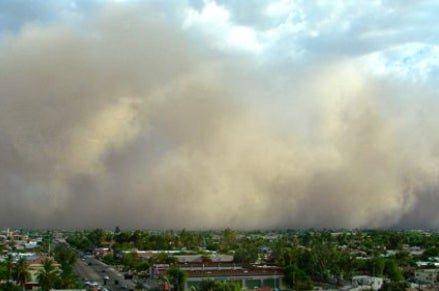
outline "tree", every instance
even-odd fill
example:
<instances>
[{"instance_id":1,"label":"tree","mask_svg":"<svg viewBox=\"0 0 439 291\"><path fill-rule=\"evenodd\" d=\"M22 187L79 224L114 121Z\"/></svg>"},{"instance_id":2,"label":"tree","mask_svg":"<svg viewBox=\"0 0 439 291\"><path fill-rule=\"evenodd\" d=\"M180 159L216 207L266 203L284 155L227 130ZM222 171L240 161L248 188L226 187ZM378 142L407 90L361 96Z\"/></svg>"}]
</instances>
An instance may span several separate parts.
<instances>
[{"instance_id":1,"label":"tree","mask_svg":"<svg viewBox=\"0 0 439 291\"><path fill-rule=\"evenodd\" d=\"M151 263L160 263L173 264L179 261L178 260L175 256L170 255L166 253L160 253L150 259Z\"/></svg>"},{"instance_id":2,"label":"tree","mask_svg":"<svg viewBox=\"0 0 439 291\"><path fill-rule=\"evenodd\" d=\"M5 279L7 279L5 283L0 285L0 290L5 290L10 291L19 290L19 287L14 285L10 282L13 270L14 264L13 260L11 255L8 255L5 260L1 266L0 271L0 278Z\"/></svg>"},{"instance_id":3,"label":"tree","mask_svg":"<svg viewBox=\"0 0 439 291\"><path fill-rule=\"evenodd\" d=\"M81 250L85 252L91 252L94 248L95 247L90 239L82 232L77 232L67 236L66 240L68 243L76 248Z\"/></svg>"},{"instance_id":4,"label":"tree","mask_svg":"<svg viewBox=\"0 0 439 291\"><path fill-rule=\"evenodd\" d=\"M7 278L7 272L6 267L4 263L5 262L0 262L0 281L6 280Z\"/></svg>"},{"instance_id":5,"label":"tree","mask_svg":"<svg viewBox=\"0 0 439 291\"><path fill-rule=\"evenodd\" d=\"M181 291L183 291L187 278L187 274L178 267L172 266L167 270L167 275L170 282L173 286L174 290Z\"/></svg>"},{"instance_id":6,"label":"tree","mask_svg":"<svg viewBox=\"0 0 439 291\"><path fill-rule=\"evenodd\" d=\"M236 232L229 228L226 228L223 232L223 236L221 240L221 250L225 252L235 248L236 246L237 237Z\"/></svg>"},{"instance_id":7,"label":"tree","mask_svg":"<svg viewBox=\"0 0 439 291\"><path fill-rule=\"evenodd\" d=\"M11 255L8 255L5 260L6 272L6 276L7 282L8 284L11 278L13 267L13 260Z\"/></svg>"},{"instance_id":8,"label":"tree","mask_svg":"<svg viewBox=\"0 0 439 291\"><path fill-rule=\"evenodd\" d=\"M195 288L199 291L240 291L241 287L239 283L235 282L226 282L210 280L204 280L199 284L198 288Z\"/></svg>"},{"instance_id":9,"label":"tree","mask_svg":"<svg viewBox=\"0 0 439 291\"><path fill-rule=\"evenodd\" d=\"M374 257L369 263L370 273L372 276L381 277L383 276L385 266L386 262L384 258L380 257Z\"/></svg>"},{"instance_id":10,"label":"tree","mask_svg":"<svg viewBox=\"0 0 439 291\"><path fill-rule=\"evenodd\" d=\"M410 287L409 286L408 282L403 281L401 282L385 282L381 288L380 290L385 291L403 291L408 290L406 289Z\"/></svg>"},{"instance_id":11,"label":"tree","mask_svg":"<svg viewBox=\"0 0 439 291\"><path fill-rule=\"evenodd\" d=\"M12 271L12 276L15 281L21 286L24 291L25 289L24 285L29 279L30 281L31 276L29 271L28 268L28 264L25 258L21 257L16 263Z\"/></svg>"},{"instance_id":12,"label":"tree","mask_svg":"<svg viewBox=\"0 0 439 291\"><path fill-rule=\"evenodd\" d=\"M3 291L21 291L20 287L16 285L11 282L7 283L0 284L0 290Z\"/></svg>"},{"instance_id":13,"label":"tree","mask_svg":"<svg viewBox=\"0 0 439 291\"><path fill-rule=\"evenodd\" d=\"M65 266L73 266L75 263L77 258L75 253L73 250L62 244L59 244L55 247L54 252L54 256L56 261L60 263L62 267Z\"/></svg>"},{"instance_id":14,"label":"tree","mask_svg":"<svg viewBox=\"0 0 439 291\"><path fill-rule=\"evenodd\" d=\"M104 241L105 235L105 231L99 228L96 229L92 231L88 234L88 239L92 242L94 246L100 246L102 241Z\"/></svg>"},{"instance_id":15,"label":"tree","mask_svg":"<svg viewBox=\"0 0 439 291\"><path fill-rule=\"evenodd\" d=\"M101 258L102 262L103 262L108 265L114 265L115 263L115 259L113 254L111 253L105 255Z\"/></svg>"},{"instance_id":16,"label":"tree","mask_svg":"<svg viewBox=\"0 0 439 291\"><path fill-rule=\"evenodd\" d=\"M313 288L313 283L310 277L302 270L295 265L290 265L285 268L284 272L285 280L290 288L297 290L312 290Z\"/></svg>"},{"instance_id":17,"label":"tree","mask_svg":"<svg viewBox=\"0 0 439 291\"><path fill-rule=\"evenodd\" d=\"M38 276L37 274L37 279L42 290L44 291L48 291L52 288L53 288L55 284L58 279L58 271L53 264L53 261L48 258L43 261L43 269L39 271Z\"/></svg>"},{"instance_id":18,"label":"tree","mask_svg":"<svg viewBox=\"0 0 439 291\"><path fill-rule=\"evenodd\" d=\"M393 282L400 282L404 281L404 278L401 269L400 269L395 261L396 260L391 259L389 260L387 260L384 267L384 274Z\"/></svg>"},{"instance_id":19,"label":"tree","mask_svg":"<svg viewBox=\"0 0 439 291\"><path fill-rule=\"evenodd\" d=\"M120 260L120 263L125 266L126 269L130 270L139 271L143 271L144 269L144 263L145 263L143 259L136 254L138 253L133 252L132 253L124 254L122 256Z\"/></svg>"},{"instance_id":20,"label":"tree","mask_svg":"<svg viewBox=\"0 0 439 291\"><path fill-rule=\"evenodd\" d=\"M74 289L79 286L78 285L78 278L71 268L67 269L62 269L60 274L59 275L59 280L55 280L55 287L59 289Z\"/></svg>"},{"instance_id":21,"label":"tree","mask_svg":"<svg viewBox=\"0 0 439 291\"><path fill-rule=\"evenodd\" d=\"M73 267L77 259L75 252L67 246L62 244L58 244L54 250L55 260L60 263L61 267L60 280L58 283L57 287L64 289L72 288L76 287L77 283L77 277L73 271Z\"/></svg>"},{"instance_id":22,"label":"tree","mask_svg":"<svg viewBox=\"0 0 439 291\"><path fill-rule=\"evenodd\" d=\"M234 257L234 261L238 263L253 263L257 261L258 257L258 250L257 246L247 245L245 247L241 247L235 250Z\"/></svg>"}]
</instances>

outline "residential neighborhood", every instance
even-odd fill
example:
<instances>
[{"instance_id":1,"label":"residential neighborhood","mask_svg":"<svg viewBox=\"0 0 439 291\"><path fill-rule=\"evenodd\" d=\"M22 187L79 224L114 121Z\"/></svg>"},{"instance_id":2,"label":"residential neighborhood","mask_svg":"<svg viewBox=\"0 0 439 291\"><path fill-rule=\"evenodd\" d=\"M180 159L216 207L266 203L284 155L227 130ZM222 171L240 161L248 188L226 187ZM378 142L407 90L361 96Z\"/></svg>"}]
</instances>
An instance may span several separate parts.
<instances>
[{"instance_id":1,"label":"residential neighborhood","mask_svg":"<svg viewBox=\"0 0 439 291\"><path fill-rule=\"evenodd\" d=\"M100 229L77 231L47 231L3 230L0 236L0 274L1 290L41 290L64 289L115 290L123 289L164 291L169 290L214 290L224 288L231 290L410 290L438 290L439 233L426 231L359 230L333 231L324 230L240 231L229 229L214 231L146 231L142 230L124 231L117 228L113 231ZM19 274L18 266L22 268Z\"/></svg>"}]
</instances>

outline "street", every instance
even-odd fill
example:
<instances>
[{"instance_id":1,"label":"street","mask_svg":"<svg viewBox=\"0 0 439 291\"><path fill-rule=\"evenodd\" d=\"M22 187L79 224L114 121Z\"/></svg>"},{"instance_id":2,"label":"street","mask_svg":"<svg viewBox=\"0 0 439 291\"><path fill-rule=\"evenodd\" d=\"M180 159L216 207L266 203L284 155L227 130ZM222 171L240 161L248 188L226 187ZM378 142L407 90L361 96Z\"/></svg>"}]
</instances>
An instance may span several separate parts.
<instances>
[{"instance_id":1,"label":"street","mask_svg":"<svg viewBox=\"0 0 439 291\"><path fill-rule=\"evenodd\" d=\"M81 279L85 282L89 282L90 286L97 287L103 287L109 290L134 290L135 284L130 280L125 280L122 274L118 272L110 266L105 264L91 256L86 256L77 260L75 266L75 271Z\"/></svg>"}]
</instances>

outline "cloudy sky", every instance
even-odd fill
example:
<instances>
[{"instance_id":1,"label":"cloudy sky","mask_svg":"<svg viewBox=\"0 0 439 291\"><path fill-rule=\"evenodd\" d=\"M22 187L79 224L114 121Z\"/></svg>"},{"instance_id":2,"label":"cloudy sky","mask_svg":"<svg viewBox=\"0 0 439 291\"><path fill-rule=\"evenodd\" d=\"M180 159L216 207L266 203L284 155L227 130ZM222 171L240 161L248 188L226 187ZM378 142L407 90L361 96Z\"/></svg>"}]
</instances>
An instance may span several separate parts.
<instances>
[{"instance_id":1,"label":"cloudy sky","mask_svg":"<svg viewBox=\"0 0 439 291\"><path fill-rule=\"evenodd\" d=\"M361 228L390 227L427 228L439 226L439 48L439 1L374 0L370 1L310 1L306 0L250 1L209 0L165 1L78 1L70 0L14 1L0 0L0 227L107 228L191 229L327 228Z\"/></svg>"}]
</instances>

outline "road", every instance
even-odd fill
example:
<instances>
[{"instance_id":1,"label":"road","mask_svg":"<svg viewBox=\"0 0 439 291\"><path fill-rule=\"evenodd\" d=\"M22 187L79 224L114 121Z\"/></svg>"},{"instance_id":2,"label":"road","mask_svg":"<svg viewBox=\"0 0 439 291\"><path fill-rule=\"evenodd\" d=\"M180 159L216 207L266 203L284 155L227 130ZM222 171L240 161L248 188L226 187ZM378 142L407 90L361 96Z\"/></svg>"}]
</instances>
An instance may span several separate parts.
<instances>
[{"instance_id":1,"label":"road","mask_svg":"<svg viewBox=\"0 0 439 291\"><path fill-rule=\"evenodd\" d=\"M130 280L125 280L122 274L117 271L111 267L94 258L90 256L86 256L76 262L75 271L84 281L95 282L100 286L107 288L109 290L134 290L135 284Z\"/></svg>"}]
</instances>

